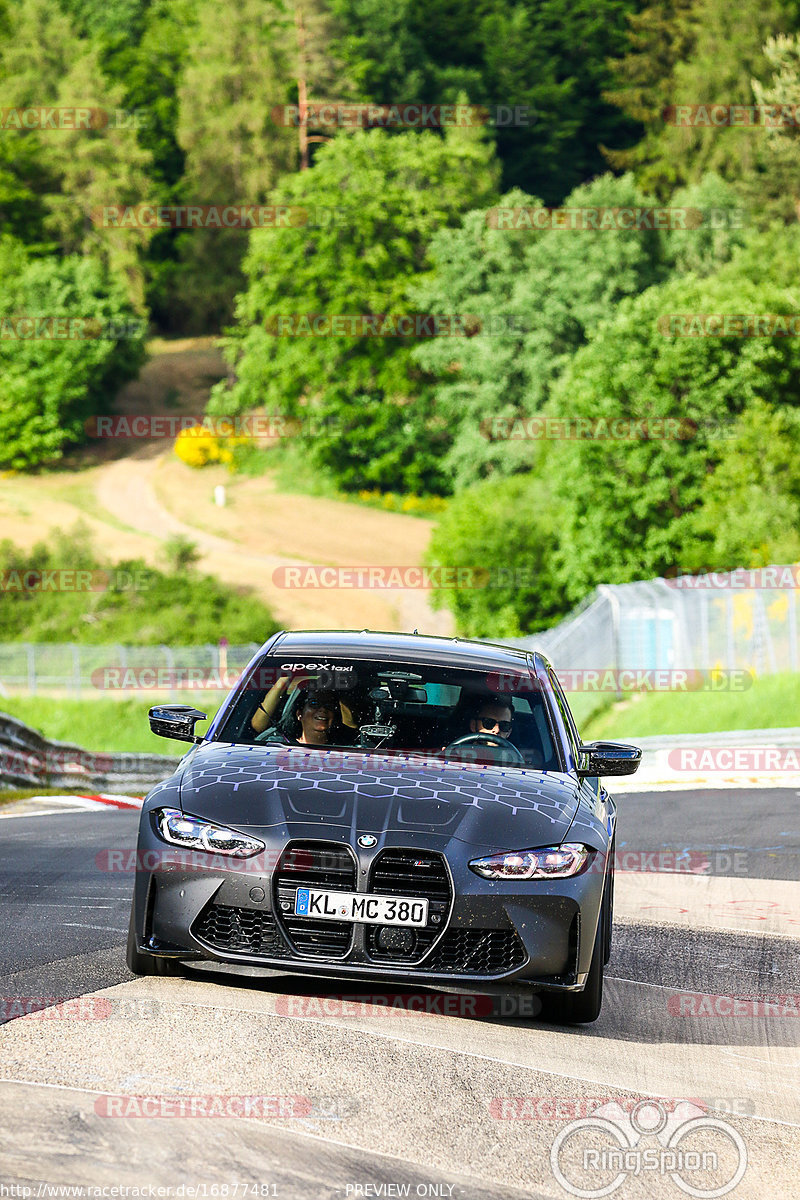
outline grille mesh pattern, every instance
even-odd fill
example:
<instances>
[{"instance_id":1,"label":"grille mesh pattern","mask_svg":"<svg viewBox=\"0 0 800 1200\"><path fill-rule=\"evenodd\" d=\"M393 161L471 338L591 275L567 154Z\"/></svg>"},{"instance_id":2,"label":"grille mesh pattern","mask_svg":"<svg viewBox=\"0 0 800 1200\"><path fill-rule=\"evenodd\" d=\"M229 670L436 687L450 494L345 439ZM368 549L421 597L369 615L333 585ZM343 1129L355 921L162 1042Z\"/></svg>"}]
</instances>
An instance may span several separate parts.
<instances>
[{"instance_id":1,"label":"grille mesh pattern","mask_svg":"<svg viewBox=\"0 0 800 1200\"><path fill-rule=\"evenodd\" d=\"M404 930L405 947L387 948L380 940L389 937L395 940L397 935L391 933L392 926L367 926L367 951L370 957L379 962L415 962L429 950L444 928L451 898L451 889L447 871L441 856L433 852L402 850L386 850L375 860L370 874L369 891L376 894L404 897L427 898L429 902L428 927ZM430 921L433 915L438 916L438 921Z\"/></svg>"},{"instance_id":2,"label":"grille mesh pattern","mask_svg":"<svg viewBox=\"0 0 800 1200\"><path fill-rule=\"evenodd\" d=\"M195 924L193 932L199 938L218 950L267 957L288 957L291 952L281 937L272 914L264 911L209 904L203 911Z\"/></svg>"},{"instance_id":3,"label":"grille mesh pattern","mask_svg":"<svg viewBox=\"0 0 800 1200\"><path fill-rule=\"evenodd\" d=\"M523 944L514 930L463 929L448 931L431 955L421 964L420 969L432 973L455 973L486 976L504 974L521 966L525 962L526 954Z\"/></svg>"},{"instance_id":4,"label":"grille mesh pattern","mask_svg":"<svg viewBox=\"0 0 800 1200\"><path fill-rule=\"evenodd\" d=\"M356 863L350 851L341 844L298 841L289 845L282 856L275 875L275 887L281 922L293 946L299 953L323 958L340 958L347 954L352 944L354 926L350 923L293 916L296 888L304 886L345 891L356 891Z\"/></svg>"}]
</instances>

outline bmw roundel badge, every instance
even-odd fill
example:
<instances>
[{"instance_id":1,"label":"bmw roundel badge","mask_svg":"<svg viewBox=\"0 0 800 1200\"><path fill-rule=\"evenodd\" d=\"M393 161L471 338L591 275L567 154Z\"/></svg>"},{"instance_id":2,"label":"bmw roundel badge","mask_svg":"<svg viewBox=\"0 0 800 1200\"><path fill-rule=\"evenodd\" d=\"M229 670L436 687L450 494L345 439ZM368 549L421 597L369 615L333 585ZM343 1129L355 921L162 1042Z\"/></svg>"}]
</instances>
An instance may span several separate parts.
<instances>
[{"instance_id":1,"label":"bmw roundel badge","mask_svg":"<svg viewBox=\"0 0 800 1200\"><path fill-rule=\"evenodd\" d=\"M359 846L366 848L374 847L377 843L377 838L370 834L366 834L359 836L358 841Z\"/></svg>"}]
</instances>

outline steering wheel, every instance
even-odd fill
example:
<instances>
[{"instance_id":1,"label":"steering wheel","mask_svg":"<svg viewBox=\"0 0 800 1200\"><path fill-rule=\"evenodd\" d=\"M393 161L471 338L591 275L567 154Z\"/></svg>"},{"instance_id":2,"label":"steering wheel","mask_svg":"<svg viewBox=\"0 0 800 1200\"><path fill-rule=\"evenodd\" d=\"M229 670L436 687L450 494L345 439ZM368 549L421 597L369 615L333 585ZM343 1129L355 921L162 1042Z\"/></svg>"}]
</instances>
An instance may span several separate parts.
<instances>
[{"instance_id":1,"label":"steering wheel","mask_svg":"<svg viewBox=\"0 0 800 1200\"><path fill-rule=\"evenodd\" d=\"M467 745L490 746L501 750L510 752L515 765L526 765L524 757L518 748L502 736L483 732L468 734L450 743L444 750L445 757L454 749Z\"/></svg>"}]
</instances>

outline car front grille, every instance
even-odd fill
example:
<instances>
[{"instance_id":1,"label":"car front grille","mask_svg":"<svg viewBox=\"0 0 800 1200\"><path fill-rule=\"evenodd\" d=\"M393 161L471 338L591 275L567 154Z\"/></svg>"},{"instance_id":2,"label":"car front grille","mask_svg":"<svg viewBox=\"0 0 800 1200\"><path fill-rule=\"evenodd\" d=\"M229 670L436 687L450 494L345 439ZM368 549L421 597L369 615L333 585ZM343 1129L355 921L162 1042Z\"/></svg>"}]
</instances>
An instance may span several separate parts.
<instances>
[{"instance_id":1,"label":"car front grille","mask_svg":"<svg viewBox=\"0 0 800 1200\"><path fill-rule=\"evenodd\" d=\"M452 891L447 870L441 855L432 852L404 850L386 850L378 856L371 868L368 890L375 894L429 899L427 927L419 928L373 925L367 926L366 949L371 959L385 963L414 963L427 953L445 928L452 898Z\"/></svg>"},{"instance_id":2,"label":"car front grille","mask_svg":"<svg viewBox=\"0 0 800 1200\"><path fill-rule=\"evenodd\" d=\"M363 925L366 956L374 964L408 968L423 975L501 976L523 966L527 957L523 943L513 929L462 928L446 930L453 898L448 870L442 856L434 852L390 849L382 852L372 864L367 889L371 894L426 898L429 902L429 920L426 928ZM357 891L357 864L348 847L341 844L306 841L291 843L281 857L274 876L273 912L208 903L192 927L193 934L215 951L267 959L315 959L333 961L344 959L352 948L356 923L294 917L295 891L301 885L344 891ZM351 964L366 969L366 959ZM431 922L431 916L439 916L439 922Z\"/></svg>"},{"instance_id":3,"label":"car front grille","mask_svg":"<svg viewBox=\"0 0 800 1200\"><path fill-rule=\"evenodd\" d=\"M275 906L279 920L292 946L300 955L324 958L342 958L350 951L354 927L351 923L294 916L296 888L305 886L342 891L356 891L357 867L353 853L340 843L299 841L289 844L281 857L274 876Z\"/></svg>"},{"instance_id":4,"label":"car front grille","mask_svg":"<svg viewBox=\"0 0 800 1200\"><path fill-rule=\"evenodd\" d=\"M192 932L199 939L218 951L240 953L262 957L288 957L292 953L281 936L272 913L254 909L248 909L210 903L204 909L195 923Z\"/></svg>"},{"instance_id":5,"label":"car front grille","mask_svg":"<svg viewBox=\"0 0 800 1200\"><path fill-rule=\"evenodd\" d=\"M526 952L523 944L514 930L474 929L449 930L430 956L421 965L421 969L430 973L449 973L482 976L502 975L522 966L526 959Z\"/></svg>"}]
</instances>

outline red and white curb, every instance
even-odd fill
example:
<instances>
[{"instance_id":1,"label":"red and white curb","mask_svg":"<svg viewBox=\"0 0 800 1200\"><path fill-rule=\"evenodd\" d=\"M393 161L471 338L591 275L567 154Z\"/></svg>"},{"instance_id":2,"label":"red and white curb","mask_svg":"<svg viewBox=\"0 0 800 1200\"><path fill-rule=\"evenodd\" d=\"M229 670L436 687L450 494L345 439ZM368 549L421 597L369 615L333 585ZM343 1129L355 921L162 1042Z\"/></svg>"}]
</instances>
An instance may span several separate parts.
<instances>
[{"instance_id":1,"label":"red and white curb","mask_svg":"<svg viewBox=\"0 0 800 1200\"><path fill-rule=\"evenodd\" d=\"M112 807L120 809L130 809L141 810L143 803L143 797L132 797L113 794L102 793L83 795L81 798Z\"/></svg>"},{"instance_id":2,"label":"red and white curb","mask_svg":"<svg viewBox=\"0 0 800 1200\"><path fill-rule=\"evenodd\" d=\"M74 794L30 796L0 808L0 819L10 819L18 817L53 815L68 812L96 812L110 809L139 811L142 807L144 797L134 797L111 794Z\"/></svg>"}]
</instances>

